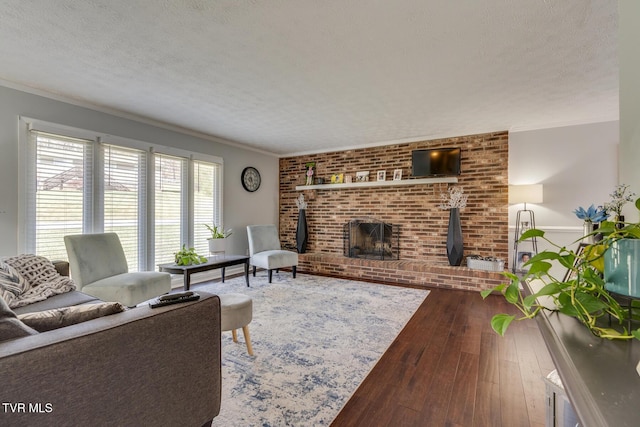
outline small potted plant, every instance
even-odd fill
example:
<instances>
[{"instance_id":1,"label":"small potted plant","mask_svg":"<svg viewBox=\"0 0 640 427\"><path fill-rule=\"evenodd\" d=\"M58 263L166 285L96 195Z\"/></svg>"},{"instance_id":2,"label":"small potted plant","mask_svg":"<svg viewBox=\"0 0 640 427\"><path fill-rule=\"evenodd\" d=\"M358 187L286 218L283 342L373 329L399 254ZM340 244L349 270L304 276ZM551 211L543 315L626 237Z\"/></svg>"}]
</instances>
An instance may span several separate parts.
<instances>
[{"instance_id":1,"label":"small potted plant","mask_svg":"<svg viewBox=\"0 0 640 427\"><path fill-rule=\"evenodd\" d=\"M199 264L207 262L207 258L199 255L196 253L194 248L186 248L186 244L183 244L182 249L174 254L175 256L175 261L177 265L182 265L186 266L188 265Z\"/></svg>"},{"instance_id":2,"label":"small potted plant","mask_svg":"<svg viewBox=\"0 0 640 427\"><path fill-rule=\"evenodd\" d=\"M204 224L206 228L210 231L211 237L207 239L209 244L209 249L210 253L215 253L224 252L226 249L226 238L233 234L231 229L224 230L222 226L215 225L211 226L207 224Z\"/></svg>"},{"instance_id":3,"label":"small potted plant","mask_svg":"<svg viewBox=\"0 0 640 427\"><path fill-rule=\"evenodd\" d=\"M635 195L635 193L629 191L629 184L619 184L610 195L611 201L605 204L604 209L610 214L614 214L614 218L619 228L623 228L624 218L622 212L624 205L628 202L632 202Z\"/></svg>"}]
</instances>

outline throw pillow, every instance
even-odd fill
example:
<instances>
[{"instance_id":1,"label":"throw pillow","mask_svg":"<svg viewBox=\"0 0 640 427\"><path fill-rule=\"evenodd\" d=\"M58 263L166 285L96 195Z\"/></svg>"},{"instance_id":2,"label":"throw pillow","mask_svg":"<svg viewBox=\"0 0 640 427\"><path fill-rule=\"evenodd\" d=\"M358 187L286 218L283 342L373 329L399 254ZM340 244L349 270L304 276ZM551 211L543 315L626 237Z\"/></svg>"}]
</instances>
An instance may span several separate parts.
<instances>
[{"instance_id":1,"label":"throw pillow","mask_svg":"<svg viewBox=\"0 0 640 427\"><path fill-rule=\"evenodd\" d=\"M27 283L24 278L15 268L3 261L0 261L0 296L9 304L21 294L24 292Z\"/></svg>"},{"instance_id":2,"label":"throw pillow","mask_svg":"<svg viewBox=\"0 0 640 427\"><path fill-rule=\"evenodd\" d=\"M0 299L0 342L16 338L37 334L37 331L29 327L19 320L14 312L9 307L2 297Z\"/></svg>"},{"instance_id":3,"label":"throw pillow","mask_svg":"<svg viewBox=\"0 0 640 427\"><path fill-rule=\"evenodd\" d=\"M44 332L59 328L64 327L124 311L125 307L121 304L116 302L106 302L108 303L85 304L37 312L19 314L18 318L27 325L40 332Z\"/></svg>"}]
</instances>

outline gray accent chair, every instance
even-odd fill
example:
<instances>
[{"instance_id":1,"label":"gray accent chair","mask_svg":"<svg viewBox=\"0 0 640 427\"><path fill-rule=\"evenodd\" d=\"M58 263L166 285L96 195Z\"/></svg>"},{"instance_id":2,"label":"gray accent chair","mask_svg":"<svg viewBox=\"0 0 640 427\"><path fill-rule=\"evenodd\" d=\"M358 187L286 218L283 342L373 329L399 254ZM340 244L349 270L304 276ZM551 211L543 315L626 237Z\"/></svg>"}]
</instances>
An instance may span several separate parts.
<instances>
[{"instance_id":1,"label":"gray accent chair","mask_svg":"<svg viewBox=\"0 0 640 427\"><path fill-rule=\"evenodd\" d=\"M171 291L171 281L170 274L152 271L138 272L129 272L124 252L119 238L116 233L98 233L94 234L66 235L64 240L69 260L71 276L76 284L79 291L105 301L116 301L130 307Z\"/></svg>"},{"instance_id":2,"label":"gray accent chair","mask_svg":"<svg viewBox=\"0 0 640 427\"><path fill-rule=\"evenodd\" d=\"M282 250L276 225L251 225L247 227L247 232L249 245L250 263L253 267L253 275L255 278L256 272L256 266L268 270L268 282L272 284L272 271L287 267L291 267L294 279L296 276L296 270L298 262L298 254L292 251Z\"/></svg>"}]
</instances>

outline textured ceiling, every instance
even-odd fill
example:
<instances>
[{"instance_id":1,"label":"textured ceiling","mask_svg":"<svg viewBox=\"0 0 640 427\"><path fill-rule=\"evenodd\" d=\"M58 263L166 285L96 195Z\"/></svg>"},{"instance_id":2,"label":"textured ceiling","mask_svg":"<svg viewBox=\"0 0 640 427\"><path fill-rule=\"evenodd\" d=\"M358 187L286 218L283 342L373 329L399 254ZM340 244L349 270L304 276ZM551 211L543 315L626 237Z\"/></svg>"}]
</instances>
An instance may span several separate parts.
<instances>
[{"instance_id":1,"label":"textured ceiling","mask_svg":"<svg viewBox=\"0 0 640 427\"><path fill-rule=\"evenodd\" d=\"M74 0L0 0L0 77L6 85L33 88L80 104L159 121L281 155L504 130L530 129L618 119L618 0L461 0L455 1L403 0L252 0Z\"/></svg>"}]
</instances>

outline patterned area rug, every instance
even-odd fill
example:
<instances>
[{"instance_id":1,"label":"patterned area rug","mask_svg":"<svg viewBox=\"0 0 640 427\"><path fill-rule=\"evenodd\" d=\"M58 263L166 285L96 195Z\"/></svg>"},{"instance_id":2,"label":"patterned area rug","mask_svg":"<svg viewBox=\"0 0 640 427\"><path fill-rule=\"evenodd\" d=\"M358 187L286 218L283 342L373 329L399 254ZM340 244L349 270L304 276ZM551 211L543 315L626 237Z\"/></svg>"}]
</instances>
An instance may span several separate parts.
<instances>
[{"instance_id":1,"label":"patterned area rug","mask_svg":"<svg viewBox=\"0 0 640 427\"><path fill-rule=\"evenodd\" d=\"M289 272L274 273L272 285L267 283L266 272L258 272L257 278L251 277L251 287L247 288L243 277L232 278L223 283L205 284L194 289L220 294L227 293L245 293L253 298L253 320L249 326L254 353L253 357L248 355L241 329L238 332L239 343L232 342L231 332L222 332L222 367L223 385L221 414L214 420L213 426L310 426L329 425L429 293L425 290L412 289L300 274L294 280Z\"/></svg>"}]
</instances>

